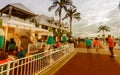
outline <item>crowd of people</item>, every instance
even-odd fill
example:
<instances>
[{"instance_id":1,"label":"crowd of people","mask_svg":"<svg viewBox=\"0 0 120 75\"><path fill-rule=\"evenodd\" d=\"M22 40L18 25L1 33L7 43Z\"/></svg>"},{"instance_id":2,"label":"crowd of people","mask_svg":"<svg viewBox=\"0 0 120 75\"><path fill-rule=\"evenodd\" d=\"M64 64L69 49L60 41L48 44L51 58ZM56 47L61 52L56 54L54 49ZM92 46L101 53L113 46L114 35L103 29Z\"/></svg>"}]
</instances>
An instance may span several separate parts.
<instances>
[{"instance_id":1,"label":"crowd of people","mask_svg":"<svg viewBox=\"0 0 120 75\"><path fill-rule=\"evenodd\" d=\"M97 54L100 54L99 49L100 51L100 47L102 47L102 46L98 37L94 37L96 38L92 41L90 40L92 39L86 38L85 42L86 44L87 52L91 54L91 47L93 46L95 49ZM110 56L110 57L114 57L114 53L113 49L115 45L114 46L114 41L113 37L110 36L112 35L108 35L108 37L106 39L106 44L107 44L111 55Z\"/></svg>"},{"instance_id":2,"label":"crowd of people","mask_svg":"<svg viewBox=\"0 0 120 75\"><path fill-rule=\"evenodd\" d=\"M0 64L10 61L16 59L22 58L26 56L27 51L21 46L20 48L16 49L15 48L12 52L8 53L10 52L3 52L1 49L0 52Z\"/></svg>"},{"instance_id":3,"label":"crowd of people","mask_svg":"<svg viewBox=\"0 0 120 75\"><path fill-rule=\"evenodd\" d=\"M10 59L8 56L8 55L12 55L15 59L22 58L24 58L26 56L27 52L27 50L25 50L22 46L18 48L14 46L16 45L14 41L14 39L10 39L10 40L11 41L6 43L7 48L6 46L7 51L6 52L0 51L0 64L6 62L10 61L8 60L12 60L14 59ZM102 47L100 39L97 37L96 36L94 40L92 40L89 38L87 38L84 40L86 44L87 53L90 53L91 55L91 47L94 47L96 51L96 54L100 55L100 48ZM41 45L43 46L38 50L38 53L45 52L45 50L55 50L55 49L60 47L64 44L66 43L62 43L58 41L59 42L54 43L56 44L50 45L50 46L48 49L46 44ZM115 45L114 44L114 39L110 36L112 35L108 35L108 37L106 39L106 44L107 44L111 55L110 56L110 57L114 57L114 53L113 49Z\"/></svg>"},{"instance_id":4,"label":"crowd of people","mask_svg":"<svg viewBox=\"0 0 120 75\"><path fill-rule=\"evenodd\" d=\"M0 64L4 61L8 62L9 60L8 60L9 56L11 59L10 60L19 59L19 58L23 58L29 55L32 55L32 53L30 54L27 53L27 50L23 49L25 48L21 46L19 47L17 47L15 42L13 38L11 38L10 41L6 41L6 47L5 52L1 50L0 51L1 51L0 54ZM56 43L49 46L49 49L47 44L43 44L41 48L39 48L37 53L47 52L45 51L47 50L53 50L53 52L56 48L60 48L61 46L62 44L63 46L63 43L58 41ZM33 54L35 54L34 52ZM64 44L65 44L65 43L64 42Z\"/></svg>"}]
</instances>

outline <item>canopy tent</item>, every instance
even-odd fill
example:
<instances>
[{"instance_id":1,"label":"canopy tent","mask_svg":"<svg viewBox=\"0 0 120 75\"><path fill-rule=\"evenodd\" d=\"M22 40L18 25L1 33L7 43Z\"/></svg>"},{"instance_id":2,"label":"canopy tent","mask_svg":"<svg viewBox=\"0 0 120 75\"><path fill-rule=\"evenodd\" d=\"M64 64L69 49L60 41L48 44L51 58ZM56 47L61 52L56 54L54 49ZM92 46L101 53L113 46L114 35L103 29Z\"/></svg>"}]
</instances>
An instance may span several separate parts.
<instances>
[{"instance_id":1,"label":"canopy tent","mask_svg":"<svg viewBox=\"0 0 120 75\"><path fill-rule=\"evenodd\" d=\"M9 4L0 10L1 14L4 13L9 15L10 18L11 15L17 17L24 19L30 18L36 16L32 11L27 8L27 7L20 3L12 3L14 4Z\"/></svg>"}]
</instances>

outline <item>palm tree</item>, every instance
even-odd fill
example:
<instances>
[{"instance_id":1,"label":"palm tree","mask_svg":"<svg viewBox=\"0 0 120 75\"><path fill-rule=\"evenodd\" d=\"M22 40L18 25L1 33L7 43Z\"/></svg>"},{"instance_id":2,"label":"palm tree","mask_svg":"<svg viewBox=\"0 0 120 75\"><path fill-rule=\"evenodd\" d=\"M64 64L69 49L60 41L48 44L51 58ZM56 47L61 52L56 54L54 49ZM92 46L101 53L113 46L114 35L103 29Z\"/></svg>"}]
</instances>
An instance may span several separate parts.
<instances>
[{"instance_id":1,"label":"palm tree","mask_svg":"<svg viewBox=\"0 0 120 75\"><path fill-rule=\"evenodd\" d=\"M70 7L69 9L67 9L66 13L67 12L65 16L62 20L67 19L65 18L69 18L70 26L70 37L72 33L72 22L73 18L79 21L80 21L81 17L80 19L80 13L76 11L78 10L74 7L74 8Z\"/></svg>"},{"instance_id":2,"label":"palm tree","mask_svg":"<svg viewBox=\"0 0 120 75\"><path fill-rule=\"evenodd\" d=\"M103 31L103 36L105 36L105 31L108 32L110 32L110 28L108 26L104 26L102 25L98 28L99 30L97 32Z\"/></svg>"},{"instance_id":3,"label":"palm tree","mask_svg":"<svg viewBox=\"0 0 120 75\"><path fill-rule=\"evenodd\" d=\"M56 16L59 15L59 29L61 26L61 17L62 9L66 10L67 8L67 6L71 6L76 7L72 5L72 1L70 0L52 0L53 2L53 4L47 9L50 11L56 8L58 9L55 10L55 14Z\"/></svg>"}]
</instances>

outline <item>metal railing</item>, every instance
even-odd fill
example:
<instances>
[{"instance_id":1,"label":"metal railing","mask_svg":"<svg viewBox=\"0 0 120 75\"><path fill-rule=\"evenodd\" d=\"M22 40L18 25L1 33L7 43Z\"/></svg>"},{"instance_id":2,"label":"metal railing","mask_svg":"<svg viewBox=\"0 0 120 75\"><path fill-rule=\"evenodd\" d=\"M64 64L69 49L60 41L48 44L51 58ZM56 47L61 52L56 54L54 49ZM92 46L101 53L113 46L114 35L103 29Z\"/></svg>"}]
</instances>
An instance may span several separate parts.
<instances>
[{"instance_id":1,"label":"metal railing","mask_svg":"<svg viewBox=\"0 0 120 75\"><path fill-rule=\"evenodd\" d=\"M0 75L36 75L38 74L49 67L50 66L52 65L63 57L67 55L74 50L73 47L74 49L73 43L71 46L71 44L67 46L68 45L66 45L59 48L57 48L51 51L50 49L49 51L36 54L28 56L24 58L19 59L11 61L8 62L0 65Z\"/></svg>"}]
</instances>

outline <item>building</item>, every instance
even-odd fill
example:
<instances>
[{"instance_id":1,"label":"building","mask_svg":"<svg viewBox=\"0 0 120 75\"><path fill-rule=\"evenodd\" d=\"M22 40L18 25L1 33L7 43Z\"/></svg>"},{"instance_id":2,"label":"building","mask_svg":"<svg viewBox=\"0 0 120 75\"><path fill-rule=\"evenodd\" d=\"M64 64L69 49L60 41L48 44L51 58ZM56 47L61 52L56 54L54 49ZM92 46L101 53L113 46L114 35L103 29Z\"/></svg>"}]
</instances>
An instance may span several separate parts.
<instances>
[{"instance_id":1,"label":"building","mask_svg":"<svg viewBox=\"0 0 120 75\"><path fill-rule=\"evenodd\" d=\"M5 36L6 41L9 41L12 37L15 40L16 44L16 46L23 46L27 51L28 47L28 44L36 44L38 39L41 39L45 41L49 35L49 30L48 30L50 26L53 28L53 34L56 36L54 36L56 41L58 40L57 35L55 35L55 33L57 34L57 31L59 27L58 26L59 24L57 20L54 20L54 18L48 17L44 15L40 15L38 16L35 14L30 10L22 4L20 3L12 3L14 4L9 4L5 6L5 7L0 10L2 19L3 19L3 25ZM67 30L64 27L64 23L61 24L63 24L61 28L59 29L61 29L61 33ZM34 22L36 21L32 19L36 19L37 22Z\"/></svg>"}]
</instances>

